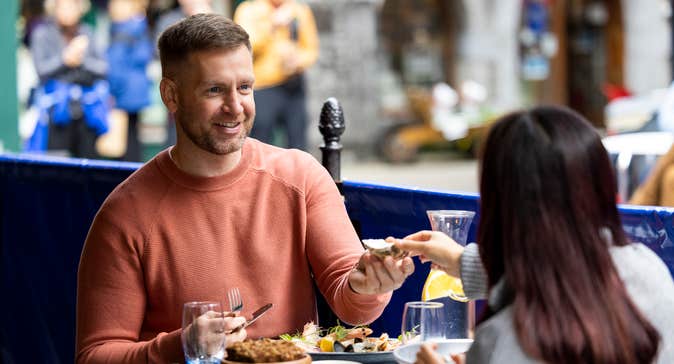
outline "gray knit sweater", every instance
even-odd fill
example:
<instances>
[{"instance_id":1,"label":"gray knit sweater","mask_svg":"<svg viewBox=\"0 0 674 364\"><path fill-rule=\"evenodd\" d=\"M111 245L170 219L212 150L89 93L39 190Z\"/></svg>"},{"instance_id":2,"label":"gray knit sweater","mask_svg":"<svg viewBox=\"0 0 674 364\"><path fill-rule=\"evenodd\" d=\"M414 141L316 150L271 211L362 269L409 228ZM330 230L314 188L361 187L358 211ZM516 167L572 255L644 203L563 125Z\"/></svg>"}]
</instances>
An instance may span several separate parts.
<instances>
[{"instance_id":1,"label":"gray knit sweater","mask_svg":"<svg viewBox=\"0 0 674 364\"><path fill-rule=\"evenodd\" d=\"M659 364L674 364L674 282L670 273L665 265L655 253L642 244L632 244L622 247L611 247L610 251L615 265L632 300L659 332L662 338L659 353L655 362ZM540 363L527 356L520 347L513 326L512 307L508 306L478 326L475 335L475 341L466 357L466 364L505 363ZM461 275L465 294L472 299L487 298L487 281L486 274L480 260L477 244L469 244L464 251L461 260ZM500 282L491 290L489 297L490 305L504 299Z\"/></svg>"}]
</instances>

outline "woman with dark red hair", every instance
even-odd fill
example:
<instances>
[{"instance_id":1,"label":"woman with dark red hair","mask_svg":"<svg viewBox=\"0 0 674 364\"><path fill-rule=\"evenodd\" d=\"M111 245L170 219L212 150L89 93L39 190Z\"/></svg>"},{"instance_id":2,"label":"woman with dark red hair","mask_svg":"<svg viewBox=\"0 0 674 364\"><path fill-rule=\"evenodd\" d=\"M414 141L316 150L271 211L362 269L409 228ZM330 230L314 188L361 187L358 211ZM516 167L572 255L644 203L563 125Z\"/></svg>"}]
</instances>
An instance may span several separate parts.
<instances>
[{"instance_id":1,"label":"woman with dark red hair","mask_svg":"<svg viewBox=\"0 0 674 364\"><path fill-rule=\"evenodd\" d=\"M461 276L466 293L472 299L488 297L487 308L476 329L474 343L464 359L470 363L674 363L674 283L668 269L655 253L642 244L631 244L624 234L616 204L616 185L612 166L599 136L589 123L573 111L557 107L538 107L505 116L494 124L486 141L481 160L480 219L476 244L470 244L464 249L440 232L419 232L397 242L399 247L434 263L451 274ZM416 359L422 363L443 362L430 344L422 348Z\"/></svg>"}]
</instances>

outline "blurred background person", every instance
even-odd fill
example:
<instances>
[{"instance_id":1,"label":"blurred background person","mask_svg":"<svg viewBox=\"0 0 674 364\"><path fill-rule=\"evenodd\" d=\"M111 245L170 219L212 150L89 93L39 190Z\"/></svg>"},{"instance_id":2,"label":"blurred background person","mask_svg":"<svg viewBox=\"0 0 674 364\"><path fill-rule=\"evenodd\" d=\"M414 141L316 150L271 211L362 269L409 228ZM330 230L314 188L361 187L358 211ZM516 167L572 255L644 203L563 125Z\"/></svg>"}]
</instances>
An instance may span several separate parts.
<instances>
[{"instance_id":1,"label":"blurred background person","mask_svg":"<svg viewBox=\"0 0 674 364\"><path fill-rule=\"evenodd\" d=\"M629 204L640 205L665 206L674 207L674 146L672 146L667 153L661 156L646 179L634 192L628 202Z\"/></svg>"},{"instance_id":2,"label":"blurred background person","mask_svg":"<svg viewBox=\"0 0 674 364\"><path fill-rule=\"evenodd\" d=\"M111 94L115 97L115 108L123 110L127 117L127 134L126 151L122 159L128 161L142 161L142 150L139 138L139 112L150 104L150 92L151 82L147 75L147 67L153 56L153 44L150 36L146 14L147 0L110 0L108 8L111 21L109 46L107 52L107 59L111 66L108 73Z\"/></svg>"},{"instance_id":3,"label":"blurred background person","mask_svg":"<svg viewBox=\"0 0 674 364\"><path fill-rule=\"evenodd\" d=\"M275 139L275 126L282 126L285 130L285 147L307 150L306 128L308 123L306 107L306 89L304 77L304 71L316 62L318 55L318 36L313 14L308 5L291 0L253 0L244 2L238 6L234 15L234 21L241 25L250 35L253 51L255 81L255 103L265 107L258 108L251 136L266 143L273 143Z\"/></svg>"},{"instance_id":4,"label":"blurred background person","mask_svg":"<svg viewBox=\"0 0 674 364\"><path fill-rule=\"evenodd\" d=\"M26 149L34 151L43 150L55 151L75 157L98 158L95 146L96 138L107 131L107 125L109 89L105 80L107 65L102 51L96 44L90 28L85 24L80 23L80 18L88 9L90 5L87 0L46 0L45 11L48 17L44 22L37 25L31 34L30 50L40 83L35 93L34 102L38 107L40 116L33 135L27 142Z\"/></svg>"}]
</instances>

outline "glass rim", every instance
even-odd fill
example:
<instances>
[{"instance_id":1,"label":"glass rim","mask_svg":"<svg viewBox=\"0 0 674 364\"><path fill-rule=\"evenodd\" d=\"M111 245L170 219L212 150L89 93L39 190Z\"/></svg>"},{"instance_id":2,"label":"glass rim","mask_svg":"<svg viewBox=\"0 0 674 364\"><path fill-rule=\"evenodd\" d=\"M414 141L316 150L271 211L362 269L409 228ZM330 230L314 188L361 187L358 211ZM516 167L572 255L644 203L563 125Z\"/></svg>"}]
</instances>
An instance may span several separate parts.
<instances>
[{"instance_id":1,"label":"glass rim","mask_svg":"<svg viewBox=\"0 0 674 364\"><path fill-rule=\"evenodd\" d=\"M427 215L436 214L441 214L444 216L471 217L472 217L476 214L474 211L466 210L426 210Z\"/></svg>"},{"instance_id":2,"label":"glass rim","mask_svg":"<svg viewBox=\"0 0 674 364\"><path fill-rule=\"evenodd\" d=\"M422 301L410 301L405 303L405 307L420 308L440 308L444 307L444 304L440 302Z\"/></svg>"}]
</instances>

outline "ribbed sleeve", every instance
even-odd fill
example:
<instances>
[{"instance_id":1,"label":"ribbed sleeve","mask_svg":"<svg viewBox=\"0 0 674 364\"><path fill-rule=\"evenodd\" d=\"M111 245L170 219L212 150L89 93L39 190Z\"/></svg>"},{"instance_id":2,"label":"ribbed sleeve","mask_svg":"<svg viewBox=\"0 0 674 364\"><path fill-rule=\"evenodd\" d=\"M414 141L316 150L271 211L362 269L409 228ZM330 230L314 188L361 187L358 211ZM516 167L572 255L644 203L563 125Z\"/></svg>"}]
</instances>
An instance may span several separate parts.
<instances>
[{"instance_id":1,"label":"ribbed sleeve","mask_svg":"<svg viewBox=\"0 0 674 364\"><path fill-rule=\"evenodd\" d=\"M477 244L471 243L466 246L460 260L460 273L465 295L472 300L487 298L488 292L487 275L480 258Z\"/></svg>"}]
</instances>

